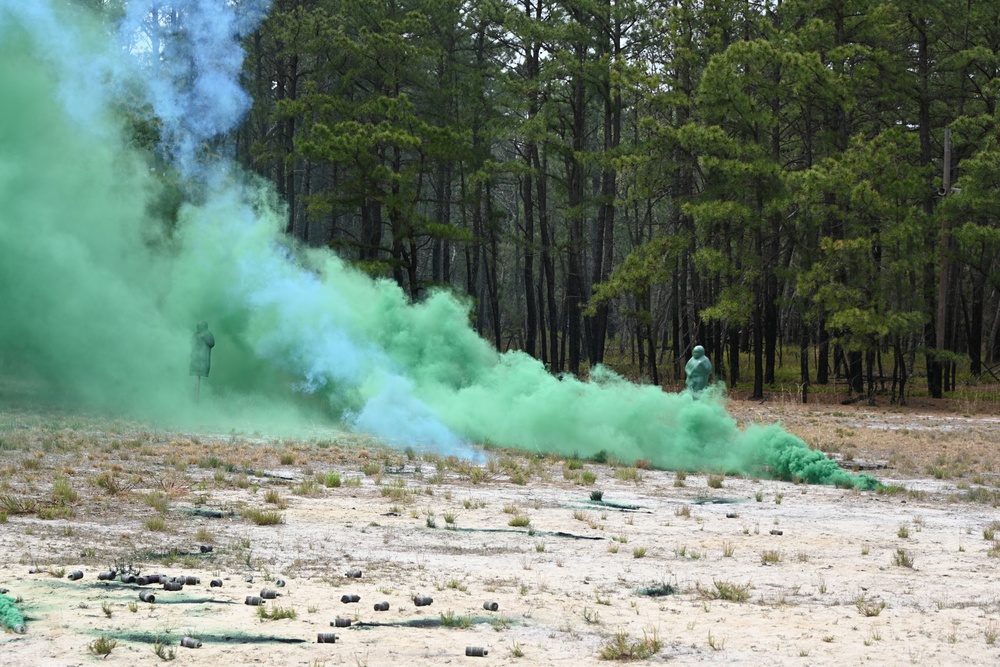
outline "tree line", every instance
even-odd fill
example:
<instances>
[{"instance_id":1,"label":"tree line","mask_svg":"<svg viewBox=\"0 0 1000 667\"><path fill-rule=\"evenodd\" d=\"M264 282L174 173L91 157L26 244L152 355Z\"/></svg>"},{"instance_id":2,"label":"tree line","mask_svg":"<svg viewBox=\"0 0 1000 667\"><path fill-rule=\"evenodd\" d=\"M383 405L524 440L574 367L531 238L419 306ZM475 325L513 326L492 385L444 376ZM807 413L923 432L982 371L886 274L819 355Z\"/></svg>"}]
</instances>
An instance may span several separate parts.
<instances>
[{"instance_id":1,"label":"tree line","mask_svg":"<svg viewBox=\"0 0 1000 667\"><path fill-rule=\"evenodd\" d=\"M932 397L956 387L959 365L974 376L994 372L1000 357L1000 157L996 101L1000 88L1000 4L981 0L511 0L275 0L268 20L246 39L245 81L254 108L232 140L241 163L275 183L288 208L287 232L311 245L328 245L370 274L391 277L416 301L438 288L468 296L475 327L501 350L519 348L558 372L580 373L607 357L630 357L650 383L679 378L692 345L703 344L721 378L734 386L748 361L756 398L773 382L781 349L799 348L802 390L841 378L856 396L882 391L903 403L916 370L923 368Z\"/></svg>"}]
</instances>

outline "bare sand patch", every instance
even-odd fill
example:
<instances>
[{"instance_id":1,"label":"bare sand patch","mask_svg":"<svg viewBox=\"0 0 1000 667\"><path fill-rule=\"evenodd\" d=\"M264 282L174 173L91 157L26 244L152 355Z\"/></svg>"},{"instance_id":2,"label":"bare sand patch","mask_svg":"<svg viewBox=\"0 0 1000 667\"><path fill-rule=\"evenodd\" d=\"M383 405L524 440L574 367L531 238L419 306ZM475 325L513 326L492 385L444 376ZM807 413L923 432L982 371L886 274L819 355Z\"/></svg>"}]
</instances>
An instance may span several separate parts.
<instances>
[{"instance_id":1,"label":"bare sand patch","mask_svg":"<svg viewBox=\"0 0 1000 667\"><path fill-rule=\"evenodd\" d=\"M301 441L273 441L263 437L141 431L133 424L19 413L0 414L0 498L7 506L7 522L0 525L0 582L27 615L28 634L0 633L3 656L10 665L158 664L157 639L184 664L363 665L466 663L516 665L606 664L600 652L659 645L651 663L788 664L993 664L1000 658L1000 597L997 590L994 495L1000 422L991 417L734 401L729 408L739 421L781 422L805 440L888 484L888 494L728 476L715 488L705 474L647 470L489 451L481 464L385 449L363 438L332 433ZM98 580L98 574L114 566L201 580L178 591ZM281 594L263 605L267 616L294 609L294 618L266 618L244 601L264 588ZM103 660L88 649L103 636L117 643ZM253 523L251 509L281 517L275 526ZM200 649L177 646L184 635L200 639ZM486 657L466 657L469 645L486 648ZM319 633L337 633L337 643L316 643ZM142 589L156 594L153 605L138 600ZM429 606L414 605L416 596L433 598ZM74 569L84 572L80 581L65 578Z\"/></svg>"}]
</instances>

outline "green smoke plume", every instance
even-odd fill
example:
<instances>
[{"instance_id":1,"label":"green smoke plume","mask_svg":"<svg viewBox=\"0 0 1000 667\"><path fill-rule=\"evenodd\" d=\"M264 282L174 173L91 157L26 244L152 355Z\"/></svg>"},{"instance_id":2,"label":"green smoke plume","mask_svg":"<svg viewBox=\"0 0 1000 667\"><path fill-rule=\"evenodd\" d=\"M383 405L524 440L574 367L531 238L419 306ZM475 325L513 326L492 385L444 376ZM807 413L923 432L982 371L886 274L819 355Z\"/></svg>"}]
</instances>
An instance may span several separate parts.
<instances>
[{"instance_id":1,"label":"green smoke plume","mask_svg":"<svg viewBox=\"0 0 1000 667\"><path fill-rule=\"evenodd\" d=\"M272 189L227 164L199 172L197 187L175 216L157 213L166 194L162 170L149 154L132 148L117 95L132 74L127 68L81 89L64 63L97 62L116 54L104 30L67 15L49 23L71 32L72 40L55 38L21 15L4 15L5 0L0 0L0 271L0 375L17 388L33 380L66 401L154 420L163 425L266 430L277 435L308 424L365 431L392 443L469 454L468 443L489 441L505 447L591 457L602 450L624 461L647 459L656 467L737 471L821 483L873 485L871 478L852 476L777 426L739 430L718 396L709 391L700 399L629 383L605 368L594 369L590 382L549 375L538 361L518 352L499 355L469 327L465 305L444 291L414 305L392 281L372 280L327 251L297 248L281 235L284 212ZM193 403L187 368L190 338L199 320L207 320L217 342L201 403ZM73 51L54 58L52 50L69 44Z\"/></svg>"}]
</instances>

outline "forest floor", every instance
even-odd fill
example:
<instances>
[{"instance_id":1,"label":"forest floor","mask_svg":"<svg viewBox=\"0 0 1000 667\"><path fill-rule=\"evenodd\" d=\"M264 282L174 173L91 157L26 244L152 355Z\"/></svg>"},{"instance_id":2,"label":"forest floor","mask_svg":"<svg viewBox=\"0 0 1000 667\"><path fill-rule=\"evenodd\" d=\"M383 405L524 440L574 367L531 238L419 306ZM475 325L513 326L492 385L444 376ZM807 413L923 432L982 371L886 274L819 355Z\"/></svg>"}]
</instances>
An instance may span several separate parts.
<instances>
[{"instance_id":1,"label":"forest floor","mask_svg":"<svg viewBox=\"0 0 1000 667\"><path fill-rule=\"evenodd\" d=\"M1000 658L1000 516L1000 422L993 404L895 408L733 400L729 411L742 423L780 421L812 446L883 481L880 491L859 491L747 478L637 469L609 463L577 462L491 449L481 463L390 450L364 437L332 433L294 442L237 434L173 433L79 415L0 410L0 522L0 582L27 617L27 634L0 633L0 650L6 665L154 665L175 655L181 664L351 665L426 664L573 665L606 664L601 655L643 657L653 664L995 664ZM100 571L128 569L201 579L179 591L98 580ZM244 602L266 588L281 594L258 608ZM197 637L201 648L178 647L181 636ZM318 633L337 633L336 644L317 643ZM469 645L486 649L486 657L465 657ZM155 603L139 601L140 590L155 593ZM429 606L415 606L414 595L433 598ZM337 618L351 620L350 627L330 627Z\"/></svg>"}]
</instances>

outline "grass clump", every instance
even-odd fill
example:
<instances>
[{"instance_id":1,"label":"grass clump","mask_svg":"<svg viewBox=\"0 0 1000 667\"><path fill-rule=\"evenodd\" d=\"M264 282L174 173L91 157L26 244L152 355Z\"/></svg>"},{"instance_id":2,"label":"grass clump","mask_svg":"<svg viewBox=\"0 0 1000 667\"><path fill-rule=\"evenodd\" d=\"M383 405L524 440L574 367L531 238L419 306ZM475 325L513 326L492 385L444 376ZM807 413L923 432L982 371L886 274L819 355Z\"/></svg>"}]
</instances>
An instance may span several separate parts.
<instances>
[{"instance_id":1,"label":"grass clump","mask_svg":"<svg viewBox=\"0 0 1000 667\"><path fill-rule=\"evenodd\" d=\"M7 515L11 515L15 516L35 513L38 508L38 504L35 500L19 495L11 493L0 494L0 511Z\"/></svg>"},{"instance_id":2,"label":"grass clump","mask_svg":"<svg viewBox=\"0 0 1000 667\"><path fill-rule=\"evenodd\" d=\"M257 613L258 617L264 620L272 620L293 619L297 618L297 613L294 608L288 607L275 606L269 609L263 605L259 605Z\"/></svg>"},{"instance_id":3,"label":"grass clump","mask_svg":"<svg viewBox=\"0 0 1000 667\"><path fill-rule=\"evenodd\" d=\"M519 514L514 516L508 521L508 525L514 527L526 527L530 525L530 519L527 515L523 514Z\"/></svg>"},{"instance_id":4,"label":"grass clump","mask_svg":"<svg viewBox=\"0 0 1000 667\"><path fill-rule=\"evenodd\" d=\"M138 485L141 479L137 477L127 477L118 470L113 470L98 474L93 480L94 485L103 490L109 495L117 496L125 494L129 492Z\"/></svg>"},{"instance_id":5,"label":"grass clump","mask_svg":"<svg viewBox=\"0 0 1000 667\"><path fill-rule=\"evenodd\" d=\"M98 656L107 656L117 645L117 641L104 635L101 636L101 637L95 640L88 645L89 652Z\"/></svg>"},{"instance_id":6,"label":"grass clump","mask_svg":"<svg viewBox=\"0 0 1000 667\"><path fill-rule=\"evenodd\" d=\"M782 560L782 556L780 552L776 550L765 550L760 553L762 565L769 565L778 563Z\"/></svg>"},{"instance_id":7,"label":"grass clump","mask_svg":"<svg viewBox=\"0 0 1000 667\"><path fill-rule=\"evenodd\" d=\"M170 661L176 659L176 650L168 645L158 637L153 644L153 653L163 661Z\"/></svg>"},{"instance_id":8,"label":"grass clump","mask_svg":"<svg viewBox=\"0 0 1000 667\"><path fill-rule=\"evenodd\" d=\"M618 479L624 481L631 481L637 484L642 481L642 477L638 468L634 467L623 467L615 469L614 476Z\"/></svg>"},{"instance_id":9,"label":"grass clump","mask_svg":"<svg viewBox=\"0 0 1000 667\"><path fill-rule=\"evenodd\" d=\"M287 508L287 501L282 497L277 489L270 489L266 491L264 498L265 502L276 506L281 509Z\"/></svg>"},{"instance_id":10,"label":"grass clump","mask_svg":"<svg viewBox=\"0 0 1000 667\"><path fill-rule=\"evenodd\" d=\"M53 483L51 494L52 501L59 505L72 505L78 501L79 495L72 486L68 479L64 477L59 477Z\"/></svg>"},{"instance_id":11,"label":"grass clump","mask_svg":"<svg viewBox=\"0 0 1000 667\"><path fill-rule=\"evenodd\" d=\"M329 472L324 476L323 481L324 485L328 488L336 488L340 487L342 482L340 474L337 472Z\"/></svg>"},{"instance_id":12,"label":"grass clump","mask_svg":"<svg viewBox=\"0 0 1000 667\"><path fill-rule=\"evenodd\" d=\"M141 495L142 502L160 513L165 514L169 511L170 505L170 497L166 494L162 492L152 492Z\"/></svg>"},{"instance_id":13,"label":"grass clump","mask_svg":"<svg viewBox=\"0 0 1000 667\"><path fill-rule=\"evenodd\" d=\"M293 494L306 497L314 497L322 495L322 490L321 485L311 478L303 479L303 480L291 490Z\"/></svg>"},{"instance_id":14,"label":"grass clump","mask_svg":"<svg viewBox=\"0 0 1000 667\"><path fill-rule=\"evenodd\" d=\"M723 475L710 474L707 479L707 486L710 488L722 488L724 479Z\"/></svg>"},{"instance_id":15,"label":"grass clump","mask_svg":"<svg viewBox=\"0 0 1000 667\"><path fill-rule=\"evenodd\" d=\"M704 598L715 600L722 600L736 602L742 602L749 599L749 593L752 587L751 583L740 584L733 582L713 579L713 585L709 588L702 588L700 584L697 585L697 589Z\"/></svg>"},{"instance_id":16,"label":"grass clump","mask_svg":"<svg viewBox=\"0 0 1000 667\"><path fill-rule=\"evenodd\" d=\"M983 529L983 538L990 541L994 540L995 536L1000 530L1000 522L996 521L992 521L987 527Z\"/></svg>"},{"instance_id":17,"label":"grass clump","mask_svg":"<svg viewBox=\"0 0 1000 667\"><path fill-rule=\"evenodd\" d=\"M166 529L166 523L164 517L160 514L147 518L143 523L144 528L149 531L156 532L164 532Z\"/></svg>"},{"instance_id":18,"label":"grass clump","mask_svg":"<svg viewBox=\"0 0 1000 667\"><path fill-rule=\"evenodd\" d=\"M283 524L285 520L283 514L276 510L264 510L257 508L251 508L243 511L243 517L260 526Z\"/></svg>"},{"instance_id":19,"label":"grass clump","mask_svg":"<svg viewBox=\"0 0 1000 667\"><path fill-rule=\"evenodd\" d=\"M905 549L897 549L893 557L893 563L895 565L912 569L914 562L913 557Z\"/></svg>"},{"instance_id":20,"label":"grass clump","mask_svg":"<svg viewBox=\"0 0 1000 667\"><path fill-rule=\"evenodd\" d=\"M600 648L599 657L603 660L616 660L621 661L646 660L660 651L663 646L656 630L649 631L643 630L643 638L633 640L624 629L620 629Z\"/></svg>"},{"instance_id":21,"label":"grass clump","mask_svg":"<svg viewBox=\"0 0 1000 667\"><path fill-rule=\"evenodd\" d=\"M869 599L865 593L860 593L855 597L853 601L860 614L866 617L876 617L886 608L886 603L881 600Z\"/></svg>"}]
</instances>

